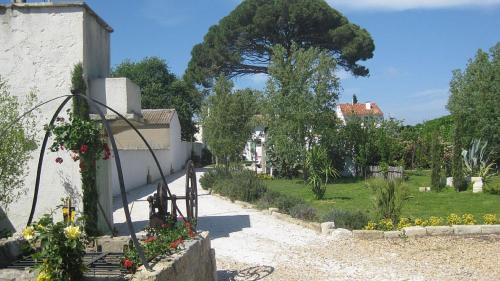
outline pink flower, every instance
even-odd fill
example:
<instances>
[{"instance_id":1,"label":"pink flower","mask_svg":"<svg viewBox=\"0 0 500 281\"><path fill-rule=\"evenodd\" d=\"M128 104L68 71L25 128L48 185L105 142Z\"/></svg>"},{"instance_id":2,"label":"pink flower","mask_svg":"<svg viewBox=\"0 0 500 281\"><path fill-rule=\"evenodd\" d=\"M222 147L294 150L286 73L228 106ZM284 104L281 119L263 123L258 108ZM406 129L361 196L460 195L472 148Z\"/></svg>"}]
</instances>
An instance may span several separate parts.
<instances>
[{"instance_id":1,"label":"pink flower","mask_svg":"<svg viewBox=\"0 0 500 281\"><path fill-rule=\"evenodd\" d=\"M61 157L57 157L55 160L55 162L59 164L63 163L63 159Z\"/></svg>"},{"instance_id":2,"label":"pink flower","mask_svg":"<svg viewBox=\"0 0 500 281\"><path fill-rule=\"evenodd\" d=\"M88 145L84 144L82 145L81 145L80 149L80 153L83 154L85 154L88 150L89 149Z\"/></svg>"}]
</instances>

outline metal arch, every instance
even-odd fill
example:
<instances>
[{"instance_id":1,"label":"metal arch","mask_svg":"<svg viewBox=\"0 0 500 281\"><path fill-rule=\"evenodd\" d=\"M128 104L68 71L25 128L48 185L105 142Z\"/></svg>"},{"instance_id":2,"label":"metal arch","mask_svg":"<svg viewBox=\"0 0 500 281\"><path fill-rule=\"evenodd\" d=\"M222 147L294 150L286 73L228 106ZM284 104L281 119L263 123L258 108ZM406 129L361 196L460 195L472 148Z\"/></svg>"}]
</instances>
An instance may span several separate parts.
<instances>
[{"instance_id":1,"label":"metal arch","mask_svg":"<svg viewBox=\"0 0 500 281\"><path fill-rule=\"evenodd\" d=\"M43 164L43 159L48 140L51 134L49 129L47 130L44 137L40 151L39 159L37 169L36 181L35 185L34 194L31 210L27 225L28 226L31 224L34 214L37 202L38 193L39 189L41 172ZM66 104L68 103L72 96L67 96L66 98L60 105L55 112L49 124L49 128L53 125L57 117ZM51 101L56 100L54 99L41 104L29 111L30 112L43 105ZM16 123L28 114L26 113L16 120Z\"/></svg>"}]
</instances>

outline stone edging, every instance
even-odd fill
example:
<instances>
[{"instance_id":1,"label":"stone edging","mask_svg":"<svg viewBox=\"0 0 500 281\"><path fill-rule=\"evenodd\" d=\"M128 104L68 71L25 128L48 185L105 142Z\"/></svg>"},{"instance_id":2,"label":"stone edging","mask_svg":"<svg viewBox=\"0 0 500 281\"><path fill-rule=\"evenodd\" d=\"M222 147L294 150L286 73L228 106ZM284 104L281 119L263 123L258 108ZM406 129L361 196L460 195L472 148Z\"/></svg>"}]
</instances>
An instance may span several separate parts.
<instances>
[{"instance_id":1,"label":"stone edging","mask_svg":"<svg viewBox=\"0 0 500 281\"><path fill-rule=\"evenodd\" d=\"M265 209L260 211L265 214L270 215L278 219L310 229L316 231L314 232L322 233L322 228L320 223L313 222L309 222L294 218L286 214L280 213L278 208L271 208ZM254 209L259 210L255 205L247 202L236 200L232 201L228 198L215 193L210 190L210 194L216 197L226 201L230 201L236 204L245 209Z\"/></svg>"},{"instance_id":2,"label":"stone edging","mask_svg":"<svg viewBox=\"0 0 500 281\"><path fill-rule=\"evenodd\" d=\"M495 234L500 235L500 225L463 225L441 226L428 226L424 227L420 226L416 226L406 227L399 231L362 230L353 230L352 233L353 237L359 239L370 239L393 238L412 237L435 236L449 236L456 235L454 236L473 235L484 235Z\"/></svg>"}]
</instances>

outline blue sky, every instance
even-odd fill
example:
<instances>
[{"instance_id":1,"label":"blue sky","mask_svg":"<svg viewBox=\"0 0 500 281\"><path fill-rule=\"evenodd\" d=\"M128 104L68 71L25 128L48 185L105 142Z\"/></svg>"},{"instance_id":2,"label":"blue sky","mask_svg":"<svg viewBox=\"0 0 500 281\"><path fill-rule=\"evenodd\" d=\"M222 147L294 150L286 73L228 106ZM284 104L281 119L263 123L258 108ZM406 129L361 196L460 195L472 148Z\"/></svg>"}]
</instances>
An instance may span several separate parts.
<instances>
[{"instance_id":1,"label":"blue sky","mask_svg":"<svg viewBox=\"0 0 500 281\"><path fill-rule=\"evenodd\" d=\"M345 73L341 73L343 91L340 102L349 102L353 94L357 94L359 101L373 101L378 103L387 116L392 116L412 124L447 114L445 107L448 96L448 86L453 69L464 68L469 58L473 57L479 47L486 50L500 40L500 0L328 0L330 4L348 17L350 21L367 29L373 37L376 47L374 58L364 63L370 68L371 74L369 78L353 78ZM126 59L138 60L146 56L158 56L165 59L173 72L181 76L190 60L190 53L194 44L201 42L209 27L217 22L235 8L241 2L237 0L142 0L138 1L126 0L87 0L88 4L116 30L112 35L112 64L115 65ZM254 76L236 81L238 87L247 87L262 88L265 83L265 76Z\"/></svg>"}]
</instances>

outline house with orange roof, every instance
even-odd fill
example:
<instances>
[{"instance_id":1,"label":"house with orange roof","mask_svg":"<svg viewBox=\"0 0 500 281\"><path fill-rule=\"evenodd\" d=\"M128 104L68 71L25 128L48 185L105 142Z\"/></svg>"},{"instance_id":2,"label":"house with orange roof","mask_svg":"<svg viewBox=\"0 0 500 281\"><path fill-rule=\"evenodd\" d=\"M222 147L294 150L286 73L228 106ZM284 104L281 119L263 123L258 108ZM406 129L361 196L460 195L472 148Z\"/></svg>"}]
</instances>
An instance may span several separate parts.
<instances>
[{"instance_id":1,"label":"house with orange roof","mask_svg":"<svg viewBox=\"0 0 500 281\"><path fill-rule=\"evenodd\" d=\"M351 119L355 117L363 119L369 118L369 117L374 119L378 122L382 121L384 117L383 112L375 102L371 102L361 103L354 102L350 103L346 103L337 105L336 110L336 114L339 120L341 120L344 125Z\"/></svg>"}]
</instances>

